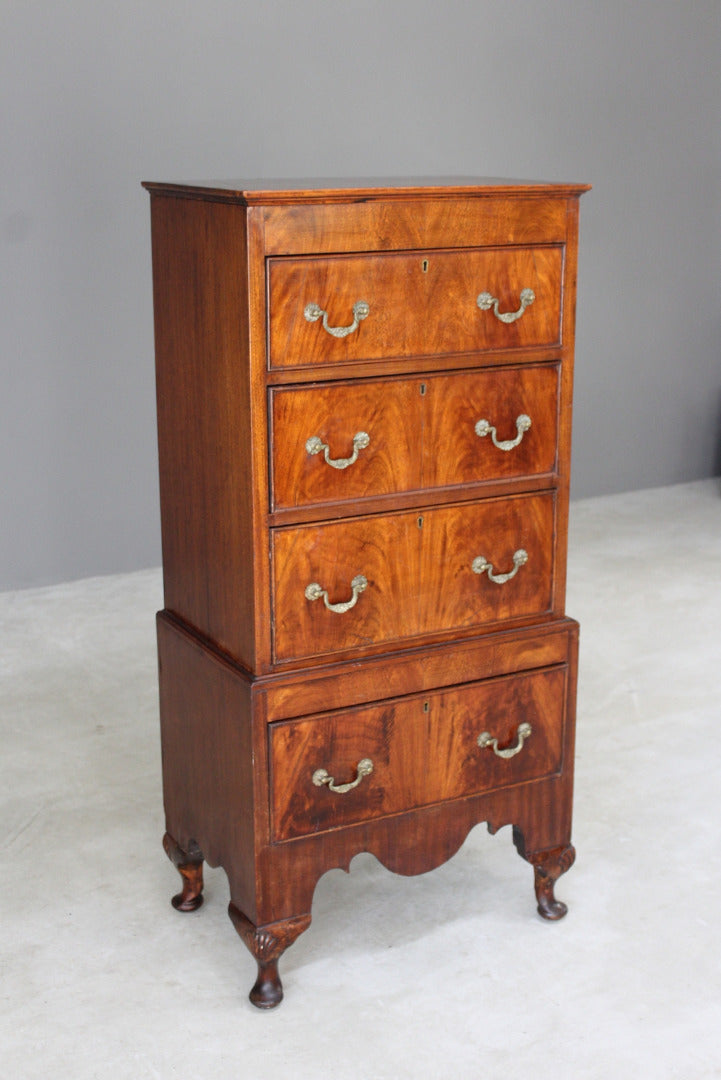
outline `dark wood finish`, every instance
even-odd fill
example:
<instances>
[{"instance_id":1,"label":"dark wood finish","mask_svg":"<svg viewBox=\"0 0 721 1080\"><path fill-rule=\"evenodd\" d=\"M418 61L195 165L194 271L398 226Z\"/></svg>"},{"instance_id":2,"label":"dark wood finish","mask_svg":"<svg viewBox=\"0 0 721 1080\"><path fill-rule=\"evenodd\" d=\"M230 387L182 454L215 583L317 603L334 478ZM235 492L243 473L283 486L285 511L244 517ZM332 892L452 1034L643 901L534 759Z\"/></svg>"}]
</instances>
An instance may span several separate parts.
<instances>
[{"instance_id":1,"label":"dark wood finish","mask_svg":"<svg viewBox=\"0 0 721 1080\"><path fill-rule=\"evenodd\" d=\"M194 911L203 904L203 855L197 845L191 844L188 851L182 850L173 837L166 833L163 838L163 847L172 863L178 870L183 881L182 892L172 897L171 902L174 908L182 912Z\"/></svg>"},{"instance_id":2,"label":"dark wood finish","mask_svg":"<svg viewBox=\"0 0 721 1080\"><path fill-rule=\"evenodd\" d=\"M283 988L278 972L278 962L282 954L310 924L311 918L310 914L285 920L261 927L255 927L231 901L228 908L229 916L243 942L257 961L258 971L256 982L248 995L250 1000L257 1008L268 1009L277 1006L283 998Z\"/></svg>"},{"instance_id":3,"label":"dark wood finish","mask_svg":"<svg viewBox=\"0 0 721 1080\"><path fill-rule=\"evenodd\" d=\"M190 911L202 901L202 860L228 873L231 921L259 964L252 1003L270 1009L283 997L277 960L308 923L318 877L367 850L398 874L424 873L448 859L480 820L493 832L511 823L519 852L533 865L539 912L552 920L566 912L552 890L572 861L571 828L578 625L564 616L578 203L585 186L469 181L350 182L317 190L307 182L193 186L149 184L151 195L165 610L157 616L166 849L184 881L176 906ZM329 311L331 324L347 325L357 299L369 301L372 312L353 335L335 339L302 315L310 300ZM353 436L362 429L372 438L352 467L336 471L304 447L313 434L329 444L332 458L351 456ZM350 599L351 579L362 572L369 583L353 608L340 615L305 597L305 586L317 580L335 604ZM481 290L498 295L502 312L518 309L520 289L531 287L537 298L518 320L506 325L475 304ZM504 452L472 430L481 417L511 440L520 412L533 419L519 446ZM502 574L522 546L529 561L503 586L472 572L472 560L482 554ZM360 759L371 756L374 771L343 795L312 779L322 767L341 785L352 782ZM516 745L522 721L533 728L519 753L507 759L476 743L486 729L507 749Z\"/></svg>"},{"instance_id":4,"label":"dark wood finish","mask_svg":"<svg viewBox=\"0 0 721 1080\"><path fill-rule=\"evenodd\" d=\"M430 354L437 356L497 349L559 344L561 299L562 247L548 247L466 250L455 253L424 249L413 253L270 260L269 268L269 361L274 368L305 364L335 364L357 359L402 358ZM339 338L327 332L320 321L308 322L303 315L307 304L314 302L327 312L330 327L345 327L353 323L353 304L361 299L368 303L371 311L354 332ZM500 312L516 312L522 288L531 288L537 297L520 318L506 325L489 310L482 311L476 304L479 293L489 292L500 300Z\"/></svg>"},{"instance_id":5,"label":"dark wood finish","mask_svg":"<svg viewBox=\"0 0 721 1080\"><path fill-rule=\"evenodd\" d=\"M257 916L255 841L256 830L254 798L256 782L253 772L253 722L250 679L239 669L229 666L191 634L182 634L161 614L157 623L158 637L163 786L166 829L184 852L198 847L211 867L222 865L228 874L235 903L254 920Z\"/></svg>"},{"instance_id":6,"label":"dark wood finish","mask_svg":"<svg viewBox=\"0 0 721 1080\"><path fill-rule=\"evenodd\" d=\"M568 651L569 632L575 633L576 625L573 620L561 619L534 626L521 632L506 630L445 644L417 647L377 658L372 665L361 665L352 660L306 670L301 683L294 671L257 682L265 703L266 717L269 722L376 701L380 684L386 697L396 697L412 691L422 692L512 673L546 667L565 662Z\"/></svg>"},{"instance_id":7,"label":"dark wood finish","mask_svg":"<svg viewBox=\"0 0 721 1080\"><path fill-rule=\"evenodd\" d=\"M256 643L253 624L254 560L246 556L253 548L254 484L249 454L252 418L248 350L247 281L242 270L246 241L246 220L241 208L159 198L153 202L152 222L157 395L165 606L181 614L252 668L256 662ZM245 615L238 619L236 597L242 597ZM215 273L206 272L212 263Z\"/></svg>"},{"instance_id":8,"label":"dark wood finish","mask_svg":"<svg viewBox=\"0 0 721 1080\"><path fill-rule=\"evenodd\" d=\"M557 879L569 870L574 863L576 854L574 847L570 844L549 850L527 855L525 849L525 840L519 828L514 828L514 841L520 854L530 862L534 869L534 885L538 906L538 913L547 921L557 921L567 914L567 905L555 898L554 889Z\"/></svg>"},{"instance_id":9,"label":"dark wood finish","mask_svg":"<svg viewBox=\"0 0 721 1080\"><path fill-rule=\"evenodd\" d=\"M262 210L267 255L319 254L329 251L344 252L454 248L523 244L564 243L567 235L564 200L555 198L508 196L499 189L493 192L486 189L486 194L477 196L452 196L446 199L426 198L419 194L410 199L371 199L351 205L330 201L323 204L269 205Z\"/></svg>"},{"instance_id":10,"label":"dark wood finish","mask_svg":"<svg viewBox=\"0 0 721 1080\"><path fill-rule=\"evenodd\" d=\"M361 499L391 493L417 490L422 487L422 413L421 380L365 380L271 391L273 506L291 508L308 504ZM369 435L369 445L359 451L357 461L343 469L335 468L325 461L324 453L309 454L306 449L307 438L318 436L328 447L330 460L347 459L353 455L353 437L362 431Z\"/></svg>"}]
</instances>

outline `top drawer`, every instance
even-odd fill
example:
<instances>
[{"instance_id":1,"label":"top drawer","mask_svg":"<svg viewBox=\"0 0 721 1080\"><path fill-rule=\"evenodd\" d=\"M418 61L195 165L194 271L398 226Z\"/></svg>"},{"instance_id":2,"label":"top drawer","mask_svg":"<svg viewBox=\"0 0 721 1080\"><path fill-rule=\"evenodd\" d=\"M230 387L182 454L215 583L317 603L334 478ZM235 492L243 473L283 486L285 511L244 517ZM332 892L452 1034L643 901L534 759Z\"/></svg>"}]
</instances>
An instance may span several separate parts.
<instances>
[{"instance_id":1,"label":"top drawer","mask_svg":"<svg viewBox=\"0 0 721 1080\"><path fill-rule=\"evenodd\" d=\"M432 355L560 345L563 245L542 246L452 251L435 251L268 259L269 327L269 355L271 368L279 368Z\"/></svg>"}]
</instances>

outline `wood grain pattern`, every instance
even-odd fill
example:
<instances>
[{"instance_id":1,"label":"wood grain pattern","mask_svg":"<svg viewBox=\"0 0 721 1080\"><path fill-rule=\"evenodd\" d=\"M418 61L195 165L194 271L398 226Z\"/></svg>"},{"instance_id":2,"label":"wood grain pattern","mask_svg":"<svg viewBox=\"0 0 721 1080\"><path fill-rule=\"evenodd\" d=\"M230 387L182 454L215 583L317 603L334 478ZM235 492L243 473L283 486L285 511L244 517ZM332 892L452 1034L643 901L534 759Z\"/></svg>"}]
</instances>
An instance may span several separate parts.
<instances>
[{"instance_id":1,"label":"wood grain pattern","mask_svg":"<svg viewBox=\"0 0 721 1080\"><path fill-rule=\"evenodd\" d=\"M487 821L491 832L515 823L525 857L570 843L578 626L571 620L559 620L556 630L538 626L491 636L472 642L437 647L438 665L447 662L452 672L458 650L467 650L466 665L455 672L473 682L473 672L493 678L510 661L520 665L559 659L569 665L563 727L563 769L560 775L439 804L299 838L281 845L271 843L267 759L268 736L263 699L275 682L290 699L296 688L300 703L309 680L306 671L257 679L258 694L238 667L201 642L173 618L161 615L158 620L162 643L161 685L174 691L160 695L165 731L178 732L173 741L163 738L166 812L187 837L197 836L210 866L222 865L228 874L233 902L256 927L309 912L317 879L331 867L348 867L355 853L368 850L392 871L404 874L424 873L452 857L475 823ZM410 692L433 688L422 660L410 655L394 684L394 654L345 666L340 679L337 665L310 674L324 688L333 685L342 709L372 693ZM213 707L214 727L204 739L202 724L191 722L206 702ZM238 724L249 690L254 731L251 751L245 723ZM204 776L196 799L194 776Z\"/></svg>"},{"instance_id":2,"label":"wood grain pattern","mask_svg":"<svg viewBox=\"0 0 721 1080\"><path fill-rule=\"evenodd\" d=\"M165 604L253 668L257 644L253 631L254 590L253 523L254 486L250 458L251 435L250 374L248 363L247 283L241 268L246 245L246 217L240 208L157 198L152 205L152 224L158 432ZM246 616L240 621L237 616L237 597L242 596Z\"/></svg>"},{"instance_id":3,"label":"wood grain pattern","mask_svg":"<svg viewBox=\"0 0 721 1080\"><path fill-rule=\"evenodd\" d=\"M438 509L424 515L421 576L417 586L420 632L431 632L444 628L460 631L465 628L487 626L514 619L549 614L553 606L555 497L553 493L481 501L467 506ZM473 560L481 556L492 564L496 575L509 573L514 569L513 556L520 548L526 551L528 559L511 580L501 584L491 581L487 573L477 574L472 571Z\"/></svg>"},{"instance_id":4,"label":"wood grain pattern","mask_svg":"<svg viewBox=\"0 0 721 1080\"><path fill-rule=\"evenodd\" d=\"M563 242L566 236L565 197L548 197L548 192L531 196L521 194L511 197L487 191L479 197L455 194L442 199L425 197L419 192L409 199L386 198L357 201L351 204L343 201L296 205L269 205L263 208L266 251L269 255L281 255L414 249L453 248Z\"/></svg>"},{"instance_id":5,"label":"wood grain pattern","mask_svg":"<svg viewBox=\"0 0 721 1080\"><path fill-rule=\"evenodd\" d=\"M195 185L151 184L161 504L166 611L157 617L166 848L185 880L180 906L200 905L203 859L228 873L231 920L259 963L253 1004L272 1009L282 997L277 958L307 925L319 876L366 850L398 874L424 873L454 855L475 823L486 821L490 832L512 824L517 849L534 867L537 902L545 919L566 913L552 886L570 864L578 627L564 615L579 197L586 186L472 180L347 182L316 189L308 181ZM347 325L357 299L368 301L371 315L343 339L302 318L306 303L319 303L334 325ZM349 469L335 470L304 447L313 434L329 444L332 457L349 457L355 432L368 431L371 442ZM505 325L475 303L481 291L498 296L502 312L516 311L523 287L537 295L520 319ZM369 579L356 604L342 615L305 596L305 586L316 580L335 604L347 601L357 573ZM317 767L349 784L362 757L372 757L374 771L344 795L311 781ZM482 729L512 748L523 720L533 727L520 752L507 760L476 744ZM532 418L520 444L504 452L472 429L480 418L496 427L498 440L514 439L520 413ZM472 571L473 559L483 555L498 573L509 572L519 547L528 552L528 562L503 585Z\"/></svg>"},{"instance_id":6,"label":"wood grain pattern","mask_svg":"<svg viewBox=\"0 0 721 1080\"><path fill-rule=\"evenodd\" d=\"M422 440L419 381L398 379L388 381L368 380L295 389L271 390L273 507L286 507L372 497L388 493L415 490L421 486ZM311 455L306 451L306 440L317 435L328 447L331 459L349 458L353 452L353 436L364 431L371 438L368 447L362 450L354 464L340 471L327 464L322 453Z\"/></svg>"},{"instance_id":7,"label":"wood grain pattern","mask_svg":"<svg viewBox=\"0 0 721 1080\"><path fill-rule=\"evenodd\" d=\"M367 380L271 390L273 508L289 508L340 501L368 499L386 494L553 473L556 463L558 396L558 366L537 365L499 370L479 370L465 374L433 375L420 379ZM323 454L311 455L306 450L307 438L316 435L329 447L330 458L349 458L352 453L355 433L366 432L371 440L353 465L338 470L325 462ZM478 438L474 424L484 417L498 429L497 441L517 437L515 422L520 413L531 416L531 427L512 451L499 450L489 436Z\"/></svg>"},{"instance_id":8,"label":"wood grain pattern","mask_svg":"<svg viewBox=\"0 0 721 1080\"><path fill-rule=\"evenodd\" d=\"M258 694L264 699L264 717L267 722L360 705L377 700L380 686L384 696L394 697L407 693L417 693L503 675L564 663L568 654L569 635L577 634L577 625L573 620L563 618L531 626L521 631L504 629L470 638L419 646L379 656L361 664L356 660L336 662L304 670L302 681L294 670L265 677L257 681Z\"/></svg>"},{"instance_id":9,"label":"wood grain pattern","mask_svg":"<svg viewBox=\"0 0 721 1080\"><path fill-rule=\"evenodd\" d=\"M508 478L523 478L555 472L557 457L558 397L558 365L525 366L427 378L423 412L423 488L430 489ZM481 438L475 433L476 421L486 418L497 430L497 440L516 439L516 419L521 413L531 417L531 426L517 446L509 451L498 450L489 435Z\"/></svg>"},{"instance_id":10,"label":"wood grain pattern","mask_svg":"<svg viewBox=\"0 0 721 1080\"><path fill-rule=\"evenodd\" d=\"M270 260L269 267L269 363L276 368L305 364L347 363L352 360L431 355L438 356L495 349L553 345L560 341L561 284L563 253L561 246L528 248L484 249L456 252L425 250L406 253ZM339 339L326 331L321 322L308 322L304 316L306 305L314 303L327 312L330 327L345 327L353 323L353 305L358 301L367 301L371 311L352 333ZM480 311L476 302L479 294L486 291L499 299L501 312L517 312L522 289L533 289L536 299L515 322L506 325L490 311Z\"/></svg>"},{"instance_id":11,"label":"wood grain pattern","mask_svg":"<svg viewBox=\"0 0 721 1080\"><path fill-rule=\"evenodd\" d=\"M554 495L546 493L403 514L353 519L349 521L275 530L272 539L274 590L274 655L278 661L356 649L425 634L454 631L550 612L553 600ZM351 581L360 573L369 583L353 608L341 614L328 610L322 600L306 600L303 590L313 581L328 591L330 603L342 603L351 599ZM480 555L492 562L497 574L512 570L514 552L522 547L528 554L528 561L507 584L498 585L472 571L473 560Z\"/></svg>"},{"instance_id":12,"label":"wood grain pattern","mask_svg":"<svg viewBox=\"0 0 721 1080\"><path fill-rule=\"evenodd\" d=\"M275 530L272 537L274 636L275 660L296 659L405 639L418 632L417 597L414 592L420 573L420 538L416 514L406 514L375 518L352 519L342 523ZM345 603L352 597L351 582L357 575L365 575L369 585L352 609L342 614L327 610L323 600L308 601L303 592L310 583L317 583L329 593L329 603Z\"/></svg>"},{"instance_id":13,"label":"wood grain pattern","mask_svg":"<svg viewBox=\"0 0 721 1080\"><path fill-rule=\"evenodd\" d=\"M234 900L252 919L258 914L255 864L255 843L258 832L254 802L255 780L252 767L253 723L251 684L238 668L228 665L213 651L161 614L157 619L164 807L167 831L184 853L199 850L210 866L223 865L228 875Z\"/></svg>"},{"instance_id":14,"label":"wood grain pattern","mask_svg":"<svg viewBox=\"0 0 721 1080\"><path fill-rule=\"evenodd\" d=\"M399 812L553 774L561 765L563 703L565 699L565 667L473 684L458 689L401 699L347 713L270 725L273 835L281 840ZM532 733L518 754L507 761L478 746L477 737L489 730L502 747L516 745L520 718L532 725ZM311 782L315 770L323 766L340 784L354 780L360 759L371 758L374 770L353 789L342 795Z\"/></svg>"}]
</instances>

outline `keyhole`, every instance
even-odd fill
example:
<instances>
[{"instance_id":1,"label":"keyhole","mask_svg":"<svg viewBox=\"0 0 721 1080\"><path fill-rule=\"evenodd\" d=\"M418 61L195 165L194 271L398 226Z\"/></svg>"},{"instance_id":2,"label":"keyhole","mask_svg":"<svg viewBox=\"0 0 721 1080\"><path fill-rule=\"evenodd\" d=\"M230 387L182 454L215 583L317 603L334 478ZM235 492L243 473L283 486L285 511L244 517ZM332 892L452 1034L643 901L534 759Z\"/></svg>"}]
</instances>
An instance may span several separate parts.
<instances>
[{"instance_id":1,"label":"keyhole","mask_svg":"<svg viewBox=\"0 0 721 1080\"><path fill-rule=\"evenodd\" d=\"M422 261L422 271L427 274L429 267L429 261L426 257Z\"/></svg>"},{"instance_id":2,"label":"keyhole","mask_svg":"<svg viewBox=\"0 0 721 1080\"><path fill-rule=\"evenodd\" d=\"M429 711L429 701L425 701L423 705L423 709L424 713L428 713Z\"/></svg>"},{"instance_id":3,"label":"keyhole","mask_svg":"<svg viewBox=\"0 0 721 1080\"><path fill-rule=\"evenodd\" d=\"M424 520L423 516L419 516L417 520L418 527L419 529L423 527Z\"/></svg>"},{"instance_id":4,"label":"keyhole","mask_svg":"<svg viewBox=\"0 0 721 1080\"><path fill-rule=\"evenodd\" d=\"M421 382L420 387L420 394L421 396L425 396L426 392L426 384Z\"/></svg>"}]
</instances>

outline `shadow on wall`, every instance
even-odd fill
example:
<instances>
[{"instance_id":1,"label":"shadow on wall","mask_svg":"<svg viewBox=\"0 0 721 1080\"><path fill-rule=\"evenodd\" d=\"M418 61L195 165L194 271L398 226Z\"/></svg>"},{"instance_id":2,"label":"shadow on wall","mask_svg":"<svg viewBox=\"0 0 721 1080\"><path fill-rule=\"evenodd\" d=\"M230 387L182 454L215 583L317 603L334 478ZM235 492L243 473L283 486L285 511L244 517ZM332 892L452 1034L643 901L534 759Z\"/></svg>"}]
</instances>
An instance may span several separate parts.
<instances>
[{"instance_id":1,"label":"shadow on wall","mask_svg":"<svg viewBox=\"0 0 721 1080\"><path fill-rule=\"evenodd\" d=\"M713 476L721 476L721 392L719 395L718 416L716 442L713 466Z\"/></svg>"}]
</instances>

